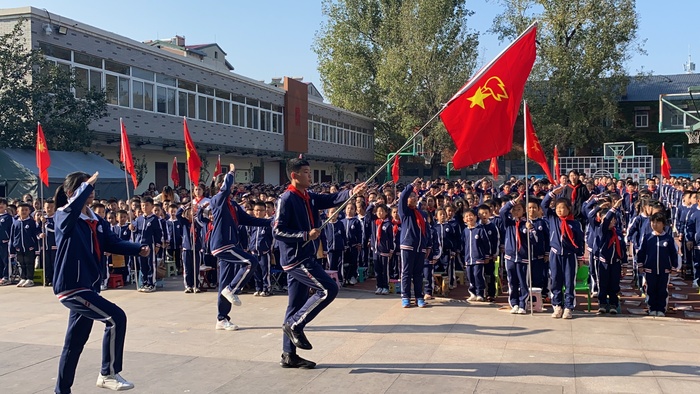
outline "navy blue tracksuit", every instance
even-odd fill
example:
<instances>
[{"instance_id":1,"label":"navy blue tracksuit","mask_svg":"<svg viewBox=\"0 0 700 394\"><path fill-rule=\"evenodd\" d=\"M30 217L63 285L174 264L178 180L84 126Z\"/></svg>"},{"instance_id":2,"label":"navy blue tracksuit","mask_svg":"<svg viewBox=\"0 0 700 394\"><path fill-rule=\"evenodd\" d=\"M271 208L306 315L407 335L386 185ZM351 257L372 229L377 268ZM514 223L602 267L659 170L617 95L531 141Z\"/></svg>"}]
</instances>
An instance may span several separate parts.
<instances>
[{"instance_id":1,"label":"navy blue tracksuit","mask_svg":"<svg viewBox=\"0 0 700 394\"><path fill-rule=\"evenodd\" d=\"M344 280L343 271L343 256L345 248L345 241L346 237L342 221L336 221L334 222L329 222L325 228L324 227L325 243L326 247L323 249L327 251L328 265L328 269L338 273L338 277L342 284Z\"/></svg>"},{"instance_id":2,"label":"navy blue tracksuit","mask_svg":"<svg viewBox=\"0 0 700 394\"><path fill-rule=\"evenodd\" d=\"M606 214L598 227L596 237L597 252L598 288L598 293L599 305L603 306L607 305L611 308L617 308L619 304L618 294L620 290L620 283L622 266L627 260L626 246L620 233L616 228L610 229L610 224L612 220L616 215L616 209L612 208Z\"/></svg>"},{"instance_id":3,"label":"navy blue tracksuit","mask_svg":"<svg viewBox=\"0 0 700 394\"><path fill-rule=\"evenodd\" d=\"M0 279L4 279L9 280L11 272L9 257L10 236L13 219L11 215L7 212L0 215Z\"/></svg>"},{"instance_id":4,"label":"navy blue tracksuit","mask_svg":"<svg viewBox=\"0 0 700 394\"><path fill-rule=\"evenodd\" d=\"M483 226L479 224L472 228L465 227L462 234L463 255L465 260L465 267L469 282L469 293L476 296L485 297L486 283L484 271L484 266L489 255L490 249L487 233Z\"/></svg>"},{"instance_id":5,"label":"navy blue tracksuit","mask_svg":"<svg viewBox=\"0 0 700 394\"><path fill-rule=\"evenodd\" d=\"M341 220L345 233L345 248L343 256L343 268L344 273L342 277L346 280L349 280L357 276L358 263L361 251L363 232L362 222L356 217L346 217Z\"/></svg>"},{"instance_id":6,"label":"navy blue tracksuit","mask_svg":"<svg viewBox=\"0 0 700 394\"><path fill-rule=\"evenodd\" d=\"M371 230L370 247L374 255L374 262L377 285L377 288L384 289L388 289L389 271L389 266L391 257L395 249L394 241L393 226L389 218L381 219L373 219Z\"/></svg>"},{"instance_id":7,"label":"navy blue tracksuit","mask_svg":"<svg viewBox=\"0 0 700 394\"><path fill-rule=\"evenodd\" d=\"M34 271L35 259L39 252L38 245L38 236L41 232L40 226L30 217L23 220L17 218L12 225L10 247L10 255L16 255L18 264L21 270L20 277L22 279L33 280L34 276Z\"/></svg>"},{"instance_id":8,"label":"navy blue tracksuit","mask_svg":"<svg viewBox=\"0 0 700 394\"><path fill-rule=\"evenodd\" d=\"M638 253L638 263L640 267L645 273L647 300L650 312L661 312L665 313L668 303L668 287L671 269L681 269L678 265L678 257L675 242L671 234L665 232L659 235L652 233L647 235L642 239Z\"/></svg>"},{"instance_id":9,"label":"navy blue tracksuit","mask_svg":"<svg viewBox=\"0 0 700 394\"><path fill-rule=\"evenodd\" d=\"M160 248L163 237L160 220L156 215L151 214L147 216L140 216L135 219L133 223L134 228L133 233L135 242L151 247L151 252L149 256L140 256L137 258L139 263L139 270L141 274L143 286L154 286L155 274L156 248Z\"/></svg>"},{"instance_id":10,"label":"navy blue tracksuit","mask_svg":"<svg viewBox=\"0 0 700 394\"><path fill-rule=\"evenodd\" d=\"M255 287L256 291L261 292L269 292L271 286L269 277L271 268L270 265L271 262L270 255L273 239L271 225L259 227L251 226L249 229L249 243L248 249L251 254L257 257L258 261L258 265L255 269L254 273Z\"/></svg>"},{"instance_id":11,"label":"navy blue tracksuit","mask_svg":"<svg viewBox=\"0 0 700 394\"><path fill-rule=\"evenodd\" d=\"M401 224L400 248L401 252L401 283L402 299L411 299L411 285L413 285L413 289L416 300L423 298L423 272L424 260L428 243L428 235L427 228L428 224L424 213L416 208L410 208L408 204L408 199L413 190L413 185L409 184L401 193L399 197L398 208ZM420 226L419 218L415 215L421 215L424 226Z\"/></svg>"}]
</instances>

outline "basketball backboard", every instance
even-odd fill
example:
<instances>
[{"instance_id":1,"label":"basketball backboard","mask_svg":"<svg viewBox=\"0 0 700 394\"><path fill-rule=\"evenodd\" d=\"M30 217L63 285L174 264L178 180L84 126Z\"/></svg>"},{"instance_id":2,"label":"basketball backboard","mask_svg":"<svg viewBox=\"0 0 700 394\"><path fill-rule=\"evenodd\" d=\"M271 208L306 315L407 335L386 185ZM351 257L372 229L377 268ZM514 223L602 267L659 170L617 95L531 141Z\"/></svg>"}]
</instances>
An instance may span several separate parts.
<instances>
[{"instance_id":1,"label":"basketball backboard","mask_svg":"<svg viewBox=\"0 0 700 394\"><path fill-rule=\"evenodd\" d=\"M604 153L603 151L604 160L615 160L614 167L614 173L615 177L619 177L620 170L625 159L633 159L635 154L634 142L612 142L610 143L604 143Z\"/></svg>"},{"instance_id":2,"label":"basketball backboard","mask_svg":"<svg viewBox=\"0 0 700 394\"><path fill-rule=\"evenodd\" d=\"M686 133L690 144L695 144L700 142L700 87L688 87L688 93L668 94L661 94L659 100L659 133Z\"/></svg>"}]
</instances>

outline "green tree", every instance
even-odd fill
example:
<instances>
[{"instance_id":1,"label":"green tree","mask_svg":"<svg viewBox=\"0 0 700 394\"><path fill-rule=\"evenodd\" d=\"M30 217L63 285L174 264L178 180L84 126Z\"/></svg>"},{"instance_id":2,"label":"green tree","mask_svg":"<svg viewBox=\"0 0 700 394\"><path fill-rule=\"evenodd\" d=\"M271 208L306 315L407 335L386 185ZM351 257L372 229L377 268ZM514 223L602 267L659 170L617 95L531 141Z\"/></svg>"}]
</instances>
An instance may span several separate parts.
<instances>
[{"instance_id":1,"label":"green tree","mask_svg":"<svg viewBox=\"0 0 700 394\"><path fill-rule=\"evenodd\" d=\"M90 147L93 137L89 127L90 123L106 114L106 98L103 91L88 90L77 82L70 69L59 67L46 60L40 51L28 49L25 44L26 38L21 32L26 21L21 19L10 32L0 36L0 146L15 148L30 148L35 146L35 132L37 122L42 122L49 149L74 151L85 150ZM77 99L74 93L78 88L86 92L83 98Z\"/></svg>"},{"instance_id":2,"label":"green tree","mask_svg":"<svg viewBox=\"0 0 700 394\"><path fill-rule=\"evenodd\" d=\"M469 31L466 18L472 14L461 0L324 0L323 11L328 20L317 34L314 49L318 56L322 86L330 102L335 105L376 119L375 129L376 153L380 159L397 149L414 131L437 113L445 102L467 81L475 66L479 34ZM427 133L424 150L435 155L433 167L440 162L440 154L445 150L454 151L454 147L441 122L433 122Z\"/></svg>"},{"instance_id":3,"label":"green tree","mask_svg":"<svg viewBox=\"0 0 700 394\"><path fill-rule=\"evenodd\" d=\"M549 149L552 145L571 146L582 152L590 151L590 147L600 145L606 141L614 141L617 136L629 129L618 109L618 99L624 95L629 78L624 65L635 52L642 52L641 43L637 40L638 18L634 0L498 0L504 11L495 18L493 28L501 40L510 40L514 38L535 20L539 21L537 47L538 55L525 92L540 139Z\"/></svg>"}]
</instances>

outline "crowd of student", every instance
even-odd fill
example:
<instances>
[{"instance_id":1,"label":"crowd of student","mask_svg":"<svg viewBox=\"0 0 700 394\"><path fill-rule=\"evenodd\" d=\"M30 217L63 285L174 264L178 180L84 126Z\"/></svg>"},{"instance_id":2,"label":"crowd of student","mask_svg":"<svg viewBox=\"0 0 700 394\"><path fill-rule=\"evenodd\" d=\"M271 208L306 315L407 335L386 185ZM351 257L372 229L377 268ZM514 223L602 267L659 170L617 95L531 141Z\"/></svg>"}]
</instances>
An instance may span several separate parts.
<instances>
[{"instance_id":1,"label":"crowd of student","mask_svg":"<svg viewBox=\"0 0 700 394\"><path fill-rule=\"evenodd\" d=\"M584 178L573 170L554 185L545 180L511 178L500 186L485 178L477 181L415 181L397 190L394 184L374 185L340 211L333 207L321 213L320 220L330 220L320 235L320 245L315 256L325 269L337 272L340 282L349 286L357 284L358 268L369 268L376 278L376 295L389 295L389 281L400 280L402 305L424 307L433 296L433 272L445 272L450 287L454 287L457 270L466 272L470 302L493 302L496 295L496 282L503 272L507 278L509 303L513 314L527 313L530 287L542 288L542 297L554 307L553 318L571 318L575 304L574 283L580 259L586 255L590 269L590 284L599 301L599 313L618 313L622 265L632 256L637 287L646 295L650 315L659 316L665 314L668 294L666 289L671 269L681 269L680 262L695 267L693 281L697 287L700 262L700 244L700 211L697 207L698 180L672 179L657 187L657 179L649 179L642 187L630 179ZM234 306L240 304L237 294L250 282L256 297L272 295L271 271L281 260L272 227L279 195L287 189L265 185L242 185L232 188L235 202L210 200L217 188L199 184L190 196L186 189L165 188L158 194L152 186L141 196L125 200L96 200L90 208L109 223L117 237L151 247L149 256L124 257L103 252L101 289L106 290L109 274L122 274L124 283L137 280L139 292L153 292L156 288L156 274L166 259L172 259L183 276L184 293L200 293L200 266L217 267L217 261L226 258L215 242L231 224L222 223L212 204L218 204L239 220L238 209L254 220L247 223L235 220L236 235L226 234L254 263L206 278L209 283L233 283L220 291ZM18 288L34 286L34 267L43 267L47 285L52 282L56 248L53 217L57 207L51 198L40 202L27 195L18 202L0 198L0 285L8 285L13 271L19 274ZM313 192L334 193L351 185L313 185ZM502 272L495 272L498 259ZM217 270L202 273L209 276Z\"/></svg>"}]
</instances>

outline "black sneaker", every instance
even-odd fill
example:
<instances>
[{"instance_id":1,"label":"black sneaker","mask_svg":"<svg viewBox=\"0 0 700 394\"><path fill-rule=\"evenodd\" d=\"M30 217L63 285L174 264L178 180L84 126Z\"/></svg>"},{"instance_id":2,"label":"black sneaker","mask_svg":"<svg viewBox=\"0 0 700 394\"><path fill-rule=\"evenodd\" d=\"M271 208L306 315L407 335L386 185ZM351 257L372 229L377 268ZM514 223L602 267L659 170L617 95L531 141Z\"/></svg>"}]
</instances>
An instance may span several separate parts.
<instances>
[{"instance_id":1,"label":"black sneaker","mask_svg":"<svg viewBox=\"0 0 700 394\"><path fill-rule=\"evenodd\" d=\"M601 306L601 308L600 306L597 312L597 315L601 315L607 313L607 309L606 308Z\"/></svg>"},{"instance_id":2,"label":"black sneaker","mask_svg":"<svg viewBox=\"0 0 700 394\"><path fill-rule=\"evenodd\" d=\"M304 359L300 357L296 354L291 354L284 352L281 357L280 366L284 368L290 368L311 369L315 368L316 364L314 362Z\"/></svg>"},{"instance_id":3,"label":"black sneaker","mask_svg":"<svg viewBox=\"0 0 700 394\"><path fill-rule=\"evenodd\" d=\"M617 310L618 307L613 305L613 306L610 307L609 314L612 315L617 315L618 311Z\"/></svg>"},{"instance_id":4,"label":"black sneaker","mask_svg":"<svg viewBox=\"0 0 700 394\"><path fill-rule=\"evenodd\" d=\"M305 350L311 350L312 346L306 337L302 330L294 330L289 324L285 323L283 326L283 331L296 347Z\"/></svg>"}]
</instances>

